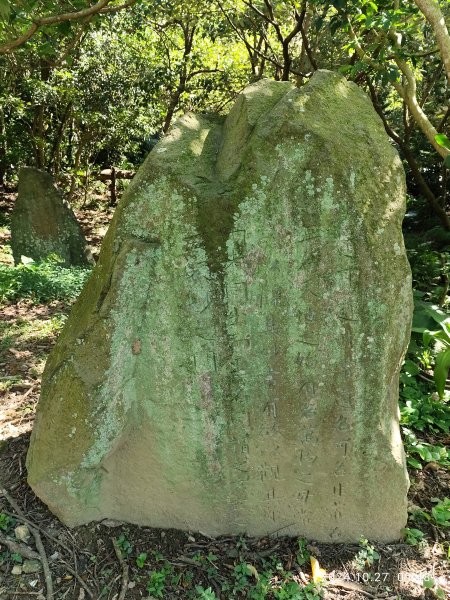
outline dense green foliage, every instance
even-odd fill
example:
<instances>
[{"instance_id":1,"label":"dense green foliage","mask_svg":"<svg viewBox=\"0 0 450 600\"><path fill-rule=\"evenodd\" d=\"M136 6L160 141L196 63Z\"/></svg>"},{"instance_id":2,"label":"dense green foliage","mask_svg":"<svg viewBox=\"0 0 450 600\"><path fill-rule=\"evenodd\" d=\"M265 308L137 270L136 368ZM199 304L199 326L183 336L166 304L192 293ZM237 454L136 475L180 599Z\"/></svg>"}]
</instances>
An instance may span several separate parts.
<instances>
[{"instance_id":1,"label":"dense green foliage","mask_svg":"<svg viewBox=\"0 0 450 600\"><path fill-rule=\"evenodd\" d=\"M57 300L72 301L78 296L90 272L89 269L78 267L65 268L60 265L57 259L50 257L45 262L22 264L15 267L0 265L0 302L17 300L22 298L29 299L36 303L42 303Z\"/></svg>"},{"instance_id":2,"label":"dense green foliage","mask_svg":"<svg viewBox=\"0 0 450 600\"><path fill-rule=\"evenodd\" d=\"M445 142L449 133L448 77L434 29L414 2L403 0L335 0L331 2L284 0L196 0L189 3L181 0L133 0L120 11L121 2L103 0L94 4L82 0L64 1L0 0L0 183L15 176L19 165L24 163L46 168L64 182L70 177L73 188L95 166L138 166L159 135L167 130L176 115L186 110L221 112L248 82L263 77L294 80L301 87L318 67L339 70L367 90L389 133L404 157L412 193L423 198L444 227L450 228L444 209L447 203L447 172L441 161L448 153ZM79 10L90 8L93 13L81 18ZM40 25L32 35L27 37L33 22ZM441 1L441 10L449 14L449 4Z\"/></svg>"},{"instance_id":3,"label":"dense green foliage","mask_svg":"<svg viewBox=\"0 0 450 600\"><path fill-rule=\"evenodd\" d=\"M449 394L445 390L448 368L444 368L448 350L446 345L440 345L440 337L447 338L448 315L435 306L422 300L423 294L416 292L413 332L407 359L404 364L400 378L400 409L403 434L409 466L420 470L423 463L434 462L444 466L450 466L450 451L448 447L434 442L434 439L450 433L450 417ZM434 332L437 322L442 328ZM429 372L434 372L434 382L431 376ZM432 345L437 339L438 345Z\"/></svg>"}]
</instances>

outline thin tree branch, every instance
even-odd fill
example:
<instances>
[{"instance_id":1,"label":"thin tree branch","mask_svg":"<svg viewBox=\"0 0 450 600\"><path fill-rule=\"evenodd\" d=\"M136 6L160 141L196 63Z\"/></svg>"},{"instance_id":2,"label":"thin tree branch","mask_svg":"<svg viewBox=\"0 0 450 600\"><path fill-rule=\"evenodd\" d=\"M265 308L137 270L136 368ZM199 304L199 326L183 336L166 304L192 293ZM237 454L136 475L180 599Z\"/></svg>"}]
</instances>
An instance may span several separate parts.
<instances>
[{"instance_id":1,"label":"thin tree branch","mask_svg":"<svg viewBox=\"0 0 450 600\"><path fill-rule=\"evenodd\" d=\"M46 584L46 596L47 600L53 600L54 597L53 592L53 585L51 573L49 566L47 557L38 528L35 524L29 528L35 540L36 548L40 556ZM19 517L25 517L23 512L13 497L4 489L0 489L0 495L4 496L13 509Z\"/></svg>"},{"instance_id":2,"label":"thin tree branch","mask_svg":"<svg viewBox=\"0 0 450 600\"><path fill-rule=\"evenodd\" d=\"M115 13L125 9L135 4L137 0L128 0L121 5L106 7L98 11L99 14Z\"/></svg>"},{"instance_id":3,"label":"thin tree branch","mask_svg":"<svg viewBox=\"0 0 450 600\"><path fill-rule=\"evenodd\" d=\"M415 52L411 54L404 52L403 54L406 58L417 57L425 57L430 56L439 52L439 49L440 48L436 47L432 49L427 51L419 52ZM390 60L394 59L394 55L388 55L386 58Z\"/></svg>"},{"instance_id":4,"label":"thin tree branch","mask_svg":"<svg viewBox=\"0 0 450 600\"><path fill-rule=\"evenodd\" d=\"M308 59L314 71L318 70L318 65L312 52L309 43L303 24L301 25L300 31L304 48L306 53L308 57Z\"/></svg>"},{"instance_id":5,"label":"thin tree branch","mask_svg":"<svg viewBox=\"0 0 450 600\"><path fill-rule=\"evenodd\" d=\"M8 548L11 553L18 553L23 557L29 559L36 559L40 560L40 556L39 553L34 551L26 545L13 540L8 538L0 530L0 543Z\"/></svg>"},{"instance_id":6,"label":"thin tree branch","mask_svg":"<svg viewBox=\"0 0 450 600\"><path fill-rule=\"evenodd\" d=\"M437 130L440 134L442 132L446 123L450 116L450 107L449 105L445 114L437 128Z\"/></svg>"},{"instance_id":7,"label":"thin tree branch","mask_svg":"<svg viewBox=\"0 0 450 600\"><path fill-rule=\"evenodd\" d=\"M385 114L378 100L375 88L369 77L365 77L368 85L373 105L375 109L382 121L386 132L397 145L399 146L423 195L439 218L443 226L446 230L450 230L450 219L444 208L440 205L435 195L424 178L419 165L413 153L408 145L397 132L395 132L388 122Z\"/></svg>"},{"instance_id":8,"label":"thin tree branch","mask_svg":"<svg viewBox=\"0 0 450 600\"><path fill-rule=\"evenodd\" d=\"M426 104L425 103L433 88L439 79L441 75L443 69L443 65L441 63L438 68L435 72L425 88L422 94L420 102L420 106L422 107Z\"/></svg>"},{"instance_id":9,"label":"thin tree branch","mask_svg":"<svg viewBox=\"0 0 450 600\"><path fill-rule=\"evenodd\" d=\"M77 33L67 45L62 54L54 61L48 63L50 67L55 68L61 65L71 52L76 48L78 44L82 42L84 36L86 35L88 26L92 18L92 16L86 19L81 25Z\"/></svg>"},{"instance_id":10,"label":"thin tree branch","mask_svg":"<svg viewBox=\"0 0 450 600\"><path fill-rule=\"evenodd\" d=\"M251 1L243 0L243 2L259 16L273 27L277 37L282 47L283 60L282 69L282 80L289 80L289 73L292 72L291 67L292 59L289 50L289 45L292 40L301 30L306 12L304 7L300 14L296 14L296 22L294 28L284 38L280 25L275 18L272 3L268 0L263 0L268 11L268 15L256 7Z\"/></svg>"},{"instance_id":11,"label":"thin tree branch","mask_svg":"<svg viewBox=\"0 0 450 600\"><path fill-rule=\"evenodd\" d=\"M395 62L407 81L404 85L397 81L393 81L392 84L400 96L407 104L410 112L430 143L443 159L450 154L450 151L438 144L435 139L438 132L426 115L419 104L416 93L416 80L413 72L408 63L396 55ZM350 33L355 45L355 49L361 59L371 66L378 72L384 72L384 67L375 61L364 51L352 26L350 19L347 18ZM399 48L400 44L397 33L391 29L390 33L390 37L393 42L395 47Z\"/></svg>"},{"instance_id":12,"label":"thin tree branch","mask_svg":"<svg viewBox=\"0 0 450 600\"><path fill-rule=\"evenodd\" d=\"M223 8L219 2L219 7L221 11L230 25L242 42L243 42L247 49L249 48L259 56L266 60L272 64L277 68L282 69L282 65L274 59L266 55L255 47L251 45L235 24Z\"/></svg>"},{"instance_id":13,"label":"thin tree branch","mask_svg":"<svg viewBox=\"0 0 450 600\"><path fill-rule=\"evenodd\" d=\"M115 538L111 538L112 543L118 560L121 567L122 573L122 578L120 591L118 595L118 600L125 600L126 595L128 590L129 574L129 567L126 561L123 556L120 546L118 542Z\"/></svg>"},{"instance_id":14,"label":"thin tree branch","mask_svg":"<svg viewBox=\"0 0 450 600\"><path fill-rule=\"evenodd\" d=\"M251 3L253 2L249 2L246 0L242 0L244 4L248 6L250 8L264 20L270 24L275 27L276 26L276 22L271 17L267 15ZM272 11L272 15L273 17L273 13Z\"/></svg>"},{"instance_id":15,"label":"thin tree branch","mask_svg":"<svg viewBox=\"0 0 450 600\"><path fill-rule=\"evenodd\" d=\"M440 51L441 57L445 67L447 78L450 84L450 36L446 24L445 19L440 8L439 3L435 0L414 0L416 5L426 18L430 24L434 32Z\"/></svg>"},{"instance_id":16,"label":"thin tree branch","mask_svg":"<svg viewBox=\"0 0 450 600\"><path fill-rule=\"evenodd\" d=\"M396 81L392 82L394 87L401 97L405 100L414 119L428 139L430 143L441 156L443 158L450 154L449 150L441 146L436 142L435 138L438 133L436 129L430 121L417 100L416 81L414 74L408 63L402 59L396 58L395 62L405 77L406 81L405 86Z\"/></svg>"},{"instance_id":17,"label":"thin tree branch","mask_svg":"<svg viewBox=\"0 0 450 600\"><path fill-rule=\"evenodd\" d=\"M215 68L213 69L201 69L188 73L187 78L188 81L194 77L201 74L214 73L221 73L225 72L221 69Z\"/></svg>"},{"instance_id":18,"label":"thin tree branch","mask_svg":"<svg viewBox=\"0 0 450 600\"><path fill-rule=\"evenodd\" d=\"M306 8L303 8L300 14L296 14L296 23L294 27L284 40L282 41L283 55L283 69L282 80L289 80L289 75L291 68L292 58L290 54L289 47L290 43L294 38L302 29L304 20L306 13Z\"/></svg>"},{"instance_id":19,"label":"thin tree branch","mask_svg":"<svg viewBox=\"0 0 450 600\"><path fill-rule=\"evenodd\" d=\"M52 25L72 20L77 20L86 18L97 14L109 12L109 13L118 11L128 7L135 3L137 0L129 0L121 5L110 7L105 6L113 0L99 0L97 3L85 9L74 12L63 13L35 19L30 27L23 35L0 46L0 54L4 54L8 53L27 42L41 27L48 25Z\"/></svg>"}]
</instances>

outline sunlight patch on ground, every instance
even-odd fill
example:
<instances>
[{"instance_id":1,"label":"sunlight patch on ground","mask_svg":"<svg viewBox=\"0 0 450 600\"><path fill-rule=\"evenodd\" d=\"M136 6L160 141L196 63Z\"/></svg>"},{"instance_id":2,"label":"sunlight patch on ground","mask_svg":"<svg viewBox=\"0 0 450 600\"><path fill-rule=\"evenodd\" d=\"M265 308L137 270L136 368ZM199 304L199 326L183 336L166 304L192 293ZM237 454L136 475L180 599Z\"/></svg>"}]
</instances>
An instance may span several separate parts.
<instances>
[{"instance_id":1,"label":"sunlight patch on ground","mask_svg":"<svg viewBox=\"0 0 450 600\"><path fill-rule=\"evenodd\" d=\"M28 303L21 303L17 305L4 305L1 309L3 318L0 322L0 440L16 437L31 430L32 422L40 390L40 380L48 354L65 322L67 316L60 312L63 308L61 303L53 303L53 306L39 306Z\"/></svg>"}]
</instances>

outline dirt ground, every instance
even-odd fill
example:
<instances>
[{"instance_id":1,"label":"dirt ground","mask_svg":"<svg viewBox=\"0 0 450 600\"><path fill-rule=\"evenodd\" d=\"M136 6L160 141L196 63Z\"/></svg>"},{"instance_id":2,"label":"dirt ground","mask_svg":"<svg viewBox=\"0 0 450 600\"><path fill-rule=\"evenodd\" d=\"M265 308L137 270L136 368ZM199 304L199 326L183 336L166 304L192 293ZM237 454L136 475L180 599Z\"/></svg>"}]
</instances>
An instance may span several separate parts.
<instances>
[{"instance_id":1,"label":"dirt ground","mask_svg":"<svg viewBox=\"0 0 450 600\"><path fill-rule=\"evenodd\" d=\"M196 598L195 586L210 588L221 600L227 600L233 592L222 591L228 582L241 583L242 590L232 597L252 598L247 592L269 563L275 573L274 590L287 575L300 584L307 584L312 578L310 555L316 558L325 572L323 596L330 600L362 600L368 598L392 600L450 597L450 537L448 529L439 529L429 523L409 526L418 528L425 533L424 542L414 546L402 543L383 545L374 543L366 555L362 544L321 544L309 539L299 553L299 539L283 537L281 531L260 540L243 536L213 539L199 533L146 528L106 521L72 529L64 527L38 499L27 485L25 461L45 360L71 307L61 302L39 305L22 302L0 306L2 326L7 333L0 343L0 600L40 599L71 600L98 599L111 600ZM450 497L450 473L432 463L422 471L411 471L410 504L430 511L432 498ZM77 214L92 245L97 248L112 212L105 204L105 212L85 206ZM14 530L20 524L27 526L29 533L13 548ZM0 197L0 211L9 212L15 195L11 194ZM23 573L23 559L28 558L39 566L38 572ZM4 228L0 230L0 245L8 243L8 232ZM236 575L239 565L246 565L246 574L239 579ZM435 591L426 588L432 577ZM157 586L158 575L151 575L157 573L164 586ZM154 583L149 592L149 580Z\"/></svg>"}]
</instances>

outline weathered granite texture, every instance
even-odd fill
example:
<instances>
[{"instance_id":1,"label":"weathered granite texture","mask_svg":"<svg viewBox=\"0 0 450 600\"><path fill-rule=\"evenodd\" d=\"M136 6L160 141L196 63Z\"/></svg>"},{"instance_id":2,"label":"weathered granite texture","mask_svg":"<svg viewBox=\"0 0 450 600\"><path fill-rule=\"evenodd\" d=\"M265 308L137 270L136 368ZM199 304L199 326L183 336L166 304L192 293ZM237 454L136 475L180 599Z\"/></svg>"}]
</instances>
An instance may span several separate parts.
<instances>
[{"instance_id":1,"label":"weathered granite texture","mask_svg":"<svg viewBox=\"0 0 450 600\"><path fill-rule=\"evenodd\" d=\"M104 242L97 265L47 363L28 459L29 481L35 491L63 521L71 526L107 517L145 525L200 530L208 533L299 534L325 541L358 540L361 535L380 540L396 540L406 521L407 474L398 423L398 374L409 336L412 309L410 272L403 245L401 222L406 204L403 167L365 93L339 75L321 71L300 91L288 83L261 81L245 89L226 119L186 114L150 154L121 201Z\"/></svg>"},{"instance_id":2,"label":"weathered granite texture","mask_svg":"<svg viewBox=\"0 0 450 600\"><path fill-rule=\"evenodd\" d=\"M15 264L20 263L22 255L38 261L42 260L53 254L59 256L65 266L76 265L84 265L93 261L86 241L74 214L69 206L64 200L61 192L55 185L52 177L48 173L32 167L22 167L19 172L18 196L13 209L11 220L11 244Z\"/></svg>"}]
</instances>

